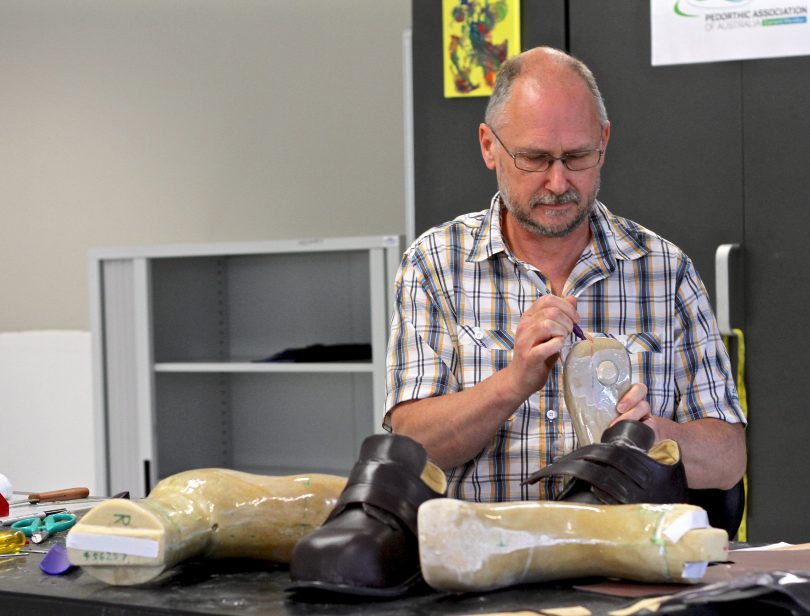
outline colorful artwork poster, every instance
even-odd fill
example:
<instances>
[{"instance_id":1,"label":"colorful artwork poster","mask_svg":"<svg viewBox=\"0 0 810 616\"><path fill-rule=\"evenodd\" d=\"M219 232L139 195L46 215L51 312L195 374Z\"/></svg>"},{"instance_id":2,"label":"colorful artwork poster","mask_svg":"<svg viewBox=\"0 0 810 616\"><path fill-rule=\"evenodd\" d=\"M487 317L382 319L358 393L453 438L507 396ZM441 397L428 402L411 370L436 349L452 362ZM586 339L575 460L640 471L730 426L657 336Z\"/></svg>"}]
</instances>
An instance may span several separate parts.
<instances>
[{"instance_id":1,"label":"colorful artwork poster","mask_svg":"<svg viewBox=\"0 0 810 616\"><path fill-rule=\"evenodd\" d=\"M443 0L444 94L445 98L487 96L491 94L497 72L505 60L520 53L520 0Z\"/></svg>"}]
</instances>

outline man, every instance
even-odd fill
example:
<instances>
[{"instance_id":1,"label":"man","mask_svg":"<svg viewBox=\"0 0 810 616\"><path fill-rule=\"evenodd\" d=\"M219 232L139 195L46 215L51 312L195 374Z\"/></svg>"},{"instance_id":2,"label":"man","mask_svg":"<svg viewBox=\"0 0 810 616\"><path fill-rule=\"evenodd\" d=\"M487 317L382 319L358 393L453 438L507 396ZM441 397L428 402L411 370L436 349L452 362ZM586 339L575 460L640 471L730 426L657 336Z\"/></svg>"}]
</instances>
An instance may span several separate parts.
<instances>
[{"instance_id":1,"label":"man","mask_svg":"<svg viewBox=\"0 0 810 616\"><path fill-rule=\"evenodd\" d=\"M669 438L679 443L690 488L731 488L743 476L746 459L743 418L724 348L703 286L689 259L674 245L632 222L614 215L596 199L611 128L599 90L589 68L561 51L538 47L506 62L500 71L478 136L485 165L496 172L499 189L489 210L463 216L423 234L406 252L396 282L396 306L389 345L386 427L423 443L430 458L448 473L448 496L481 502L553 498L562 486L551 479L533 486L520 485L528 475L577 447L562 393L561 357L573 343L572 326L622 340L632 357L634 384L618 404L619 419L641 420L654 430L657 440Z\"/></svg>"}]
</instances>

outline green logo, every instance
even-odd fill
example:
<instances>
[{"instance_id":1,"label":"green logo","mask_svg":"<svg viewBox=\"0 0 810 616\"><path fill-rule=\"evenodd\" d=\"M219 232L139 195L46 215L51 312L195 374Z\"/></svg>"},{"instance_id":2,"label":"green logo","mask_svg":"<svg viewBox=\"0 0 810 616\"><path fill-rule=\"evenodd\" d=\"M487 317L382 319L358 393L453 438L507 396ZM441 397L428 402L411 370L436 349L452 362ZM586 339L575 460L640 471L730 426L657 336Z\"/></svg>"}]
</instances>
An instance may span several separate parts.
<instances>
[{"instance_id":1,"label":"green logo","mask_svg":"<svg viewBox=\"0 0 810 616\"><path fill-rule=\"evenodd\" d=\"M676 0L673 10L676 15L684 17L698 17L700 11L715 11L735 8L748 4L751 0ZM694 12L686 12L690 10Z\"/></svg>"},{"instance_id":2,"label":"green logo","mask_svg":"<svg viewBox=\"0 0 810 616\"><path fill-rule=\"evenodd\" d=\"M674 7L674 10L675 14L680 16L687 17L696 17L699 15L684 13L680 6L681 4L681 0L676 0Z\"/></svg>"}]
</instances>

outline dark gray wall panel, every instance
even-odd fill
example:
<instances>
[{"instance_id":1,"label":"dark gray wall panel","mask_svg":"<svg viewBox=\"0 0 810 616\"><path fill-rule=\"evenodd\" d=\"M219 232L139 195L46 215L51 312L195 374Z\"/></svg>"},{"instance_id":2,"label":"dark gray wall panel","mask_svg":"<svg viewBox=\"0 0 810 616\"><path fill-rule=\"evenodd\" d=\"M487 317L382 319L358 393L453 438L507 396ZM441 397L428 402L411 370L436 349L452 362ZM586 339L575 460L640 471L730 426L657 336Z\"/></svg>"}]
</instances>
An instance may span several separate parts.
<instances>
[{"instance_id":1,"label":"dark gray wall panel","mask_svg":"<svg viewBox=\"0 0 810 616\"><path fill-rule=\"evenodd\" d=\"M808 397L806 391L810 329L805 324L810 291L808 245L810 178L810 57L745 62L743 74L745 146L746 309L748 341L748 380L751 415L749 463L751 484L749 523L752 537L764 541L804 542L810 534L810 488L807 470L810 466Z\"/></svg>"},{"instance_id":2,"label":"dark gray wall panel","mask_svg":"<svg viewBox=\"0 0 810 616\"><path fill-rule=\"evenodd\" d=\"M720 243L741 243L743 235L741 96L740 63L716 63L652 68L650 57L650 8L647 2L604 2L600 0L570 0L570 52L584 61L593 70L605 99L612 130L603 173L601 199L616 213L633 219L680 246L692 259L714 298L714 251Z\"/></svg>"},{"instance_id":3,"label":"dark gray wall panel","mask_svg":"<svg viewBox=\"0 0 810 616\"><path fill-rule=\"evenodd\" d=\"M601 197L613 211L638 221L679 245L691 256L714 298L714 251L721 242L743 244L745 299L735 306L735 325L742 325L747 340L747 378L752 427L748 430L750 495L748 524L750 541L806 541L810 520L800 512L810 509L805 469L810 465L806 436L810 431L804 392L804 349L810 347L810 330L801 323L810 293L810 277L806 272L805 236L810 225L810 208L805 204L810 190L810 61L808 57L656 67L650 66L650 10L648 2L605 2L601 0L523 1L523 48L546 44L570 50L592 68L604 93L613 128L604 171ZM439 0L413 0L416 167L416 232L465 212L484 208L496 185L494 175L483 166L478 149L477 130L487 99L447 100L442 96L441 13Z\"/></svg>"},{"instance_id":4,"label":"dark gray wall panel","mask_svg":"<svg viewBox=\"0 0 810 616\"><path fill-rule=\"evenodd\" d=\"M434 225L447 221L461 214L486 208L497 187L495 175L485 167L481 157L478 141L478 125L482 123L487 97L445 99L443 95L443 58L441 4L440 0L412 0L414 96L415 204L415 230L417 235ZM522 4L522 48L526 48L542 44L560 47L565 45L564 0L524 0Z\"/></svg>"}]
</instances>

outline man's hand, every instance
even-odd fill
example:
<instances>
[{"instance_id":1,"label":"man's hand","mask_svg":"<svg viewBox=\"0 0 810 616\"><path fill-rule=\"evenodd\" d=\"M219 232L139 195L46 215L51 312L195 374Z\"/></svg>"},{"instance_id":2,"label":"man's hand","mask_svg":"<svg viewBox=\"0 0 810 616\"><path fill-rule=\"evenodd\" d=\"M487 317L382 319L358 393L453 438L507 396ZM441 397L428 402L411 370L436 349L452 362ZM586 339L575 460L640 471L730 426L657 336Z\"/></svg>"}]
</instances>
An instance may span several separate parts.
<instances>
[{"instance_id":1,"label":"man's hand","mask_svg":"<svg viewBox=\"0 0 810 616\"><path fill-rule=\"evenodd\" d=\"M690 488L712 488L729 489L737 483L744 473L746 465L746 450L744 430L740 424L733 424L714 418L699 419L682 423L652 415L649 404L646 399L647 389L644 384L635 383L616 405L619 416L611 422L611 426L620 421L631 419L642 421L655 432L655 442L665 439L672 439L678 443Z\"/></svg>"},{"instance_id":2,"label":"man's hand","mask_svg":"<svg viewBox=\"0 0 810 616\"><path fill-rule=\"evenodd\" d=\"M648 391L646 386L642 383L635 383L631 387L620 400L616 408L619 416L610 423L610 427L623 420L632 419L639 421L644 421L651 417L651 410L648 402L646 398Z\"/></svg>"},{"instance_id":3,"label":"man's hand","mask_svg":"<svg viewBox=\"0 0 810 616\"><path fill-rule=\"evenodd\" d=\"M507 368L510 386L517 398L524 399L543 388L567 336L571 334L574 324L580 320L576 310L576 298L571 297L563 298L552 295L547 295L540 298L523 314L516 330L513 360Z\"/></svg>"},{"instance_id":4,"label":"man's hand","mask_svg":"<svg viewBox=\"0 0 810 616\"><path fill-rule=\"evenodd\" d=\"M446 470L467 462L480 452L490 441L497 430L531 394L542 389L567 337L579 319L575 309L576 299L545 296L536 301L522 316L515 333L515 344L513 358L509 365L472 387L455 393L401 403L394 408L391 416L392 430L411 437L423 444L431 460Z\"/></svg>"}]
</instances>

